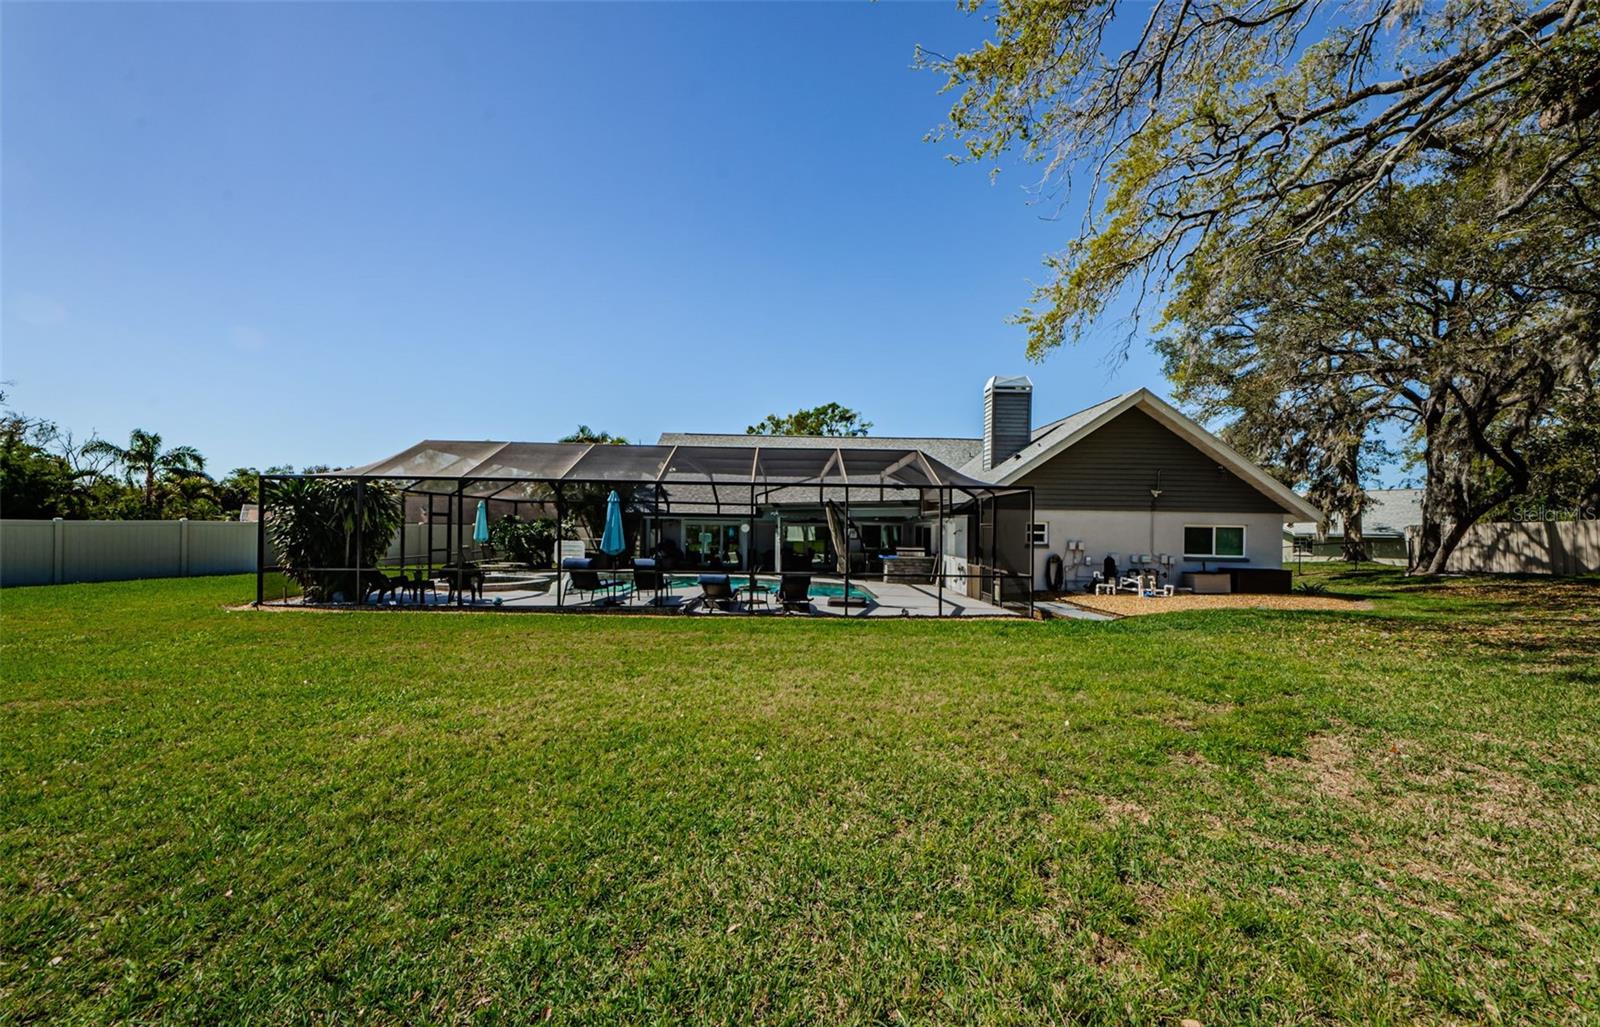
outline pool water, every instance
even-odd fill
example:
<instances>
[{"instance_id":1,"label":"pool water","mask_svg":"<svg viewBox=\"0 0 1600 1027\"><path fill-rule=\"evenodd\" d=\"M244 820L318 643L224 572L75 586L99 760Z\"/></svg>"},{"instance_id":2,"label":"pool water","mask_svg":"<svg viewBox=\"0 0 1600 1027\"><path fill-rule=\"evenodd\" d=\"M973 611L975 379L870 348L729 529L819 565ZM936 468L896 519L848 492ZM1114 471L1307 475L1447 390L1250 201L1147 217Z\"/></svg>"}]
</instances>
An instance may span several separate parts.
<instances>
[{"instance_id":1,"label":"pool water","mask_svg":"<svg viewBox=\"0 0 1600 1027\"><path fill-rule=\"evenodd\" d=\"M813 581L809 587L808 594L811 598L840 598L846 595L843 583ZM699 575L674 575L671 579L672 588L698 587ZM852 583L848 593L852 599L867 601L875 599L875 595L868 590ZM756 586L770 593L776 593L780 584L776 580L757 577ZM748 576L727 571L734 588L744 588L749 583Z\"/></svg>"}]
</instances>

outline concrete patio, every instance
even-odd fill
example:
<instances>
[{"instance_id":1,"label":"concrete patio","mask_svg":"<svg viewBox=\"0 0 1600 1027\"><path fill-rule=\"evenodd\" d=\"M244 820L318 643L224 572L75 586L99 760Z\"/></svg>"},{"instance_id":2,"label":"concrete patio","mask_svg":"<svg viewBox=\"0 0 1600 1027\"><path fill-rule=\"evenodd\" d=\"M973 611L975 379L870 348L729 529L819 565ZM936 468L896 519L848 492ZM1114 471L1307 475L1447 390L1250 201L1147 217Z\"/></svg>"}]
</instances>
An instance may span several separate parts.
<instances>
[{"instance_id":1,"label":"concrete patio","mask_svg":"<svg viewBox=\"0 0 1600 1027\"><path fill-rule=\"evenodd\" d=\"M678 585L656 597L647 592L642 596L626 591L615 599L574 593L563 583L564 601L558 601L554 586L556 575L551 571L528 587L484 591L482 598L469 598L459 604L447 598L445 591L425 593L422 606L434 609L466 609L503 612L562 612L715 615L719 616L778 615L784 611L773 595L751 607L743 599L724 609L707 602L698 585ZM872 598L863 605L854 599L848 607L839 605L837 597L814 596L809 612L794 611L798 615L863 618L908 617L936 618L941 615L941 599L936 585L852 580L851 585L871 593ZM942 617L1017 617L1017 612L957 593L953 588L943 592ZM418 609L418 603L408 600L386 599L382 604L371 598L367 607L389 609ZM817 579L819 585L843 585L842 579ZM732 582L737 588L749 579L732 574ZM272 605L303 605L294 599Z\"/></svg>"}]
</instances>

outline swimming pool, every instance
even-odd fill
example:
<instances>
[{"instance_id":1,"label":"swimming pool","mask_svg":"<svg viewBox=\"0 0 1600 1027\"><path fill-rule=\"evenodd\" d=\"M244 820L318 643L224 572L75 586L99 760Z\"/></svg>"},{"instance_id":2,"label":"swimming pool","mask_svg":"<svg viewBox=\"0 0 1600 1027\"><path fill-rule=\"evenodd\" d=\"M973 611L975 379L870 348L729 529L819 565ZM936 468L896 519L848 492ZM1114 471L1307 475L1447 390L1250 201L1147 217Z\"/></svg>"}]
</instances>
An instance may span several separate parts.
<instances>
[{"instance_id":1,"label":"swimming pool","mask_svg":"<svg viewBox=\"0 0 1600 1027\"><path fill-rule=\"evenodd\" d=\"M841 598L845 596L845 589L842 582L813 582L809 585L808 594L811 598ZM674 575L671 579L671 587L676 588L698 587L699 575ZM874 593L852 582L849 591L850 598L869 602L877 597ZM756 586L770 593L775 593L780 585L776 579L757 577ZM734 588L742 588L749 584L748 575L731 572L727 572Z\"/></svg>"}]
</instances>

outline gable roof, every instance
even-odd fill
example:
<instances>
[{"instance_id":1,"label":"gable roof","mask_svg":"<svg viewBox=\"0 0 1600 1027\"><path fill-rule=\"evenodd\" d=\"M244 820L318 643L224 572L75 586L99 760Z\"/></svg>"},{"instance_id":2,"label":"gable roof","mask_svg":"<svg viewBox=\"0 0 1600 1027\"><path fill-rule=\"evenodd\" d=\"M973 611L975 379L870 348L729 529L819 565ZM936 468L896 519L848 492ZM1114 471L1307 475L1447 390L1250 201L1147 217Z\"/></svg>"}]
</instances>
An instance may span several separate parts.
<instances>
[{"instance_id":1,"label":"gable roof","mask_svg":"<svg viewBox=\"0 0 1600 1027\"><path fill-rule=\"evenodd\" d=\"M986 478L997 484L1011 484L1074 445L1114 418L1130 410L1139 409L1277 503L1287 512L1308 520L1318 520L1321 515L1313 506L1192 420L1143 387L1112 398L1061 419L1035 434L1034 441L998 466L984 472L981 465L981 454L961 467L962 473L979 478Z\"/></svg>"}]
</instances>

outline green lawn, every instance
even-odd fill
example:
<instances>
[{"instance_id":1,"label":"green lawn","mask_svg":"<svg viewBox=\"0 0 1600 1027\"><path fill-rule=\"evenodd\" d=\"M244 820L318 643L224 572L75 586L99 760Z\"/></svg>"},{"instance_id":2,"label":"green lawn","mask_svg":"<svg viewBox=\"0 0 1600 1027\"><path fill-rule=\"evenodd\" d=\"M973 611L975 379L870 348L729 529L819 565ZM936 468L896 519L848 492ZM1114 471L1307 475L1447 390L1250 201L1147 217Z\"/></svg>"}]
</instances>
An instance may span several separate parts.
<instances>
[{"instance_id":1,"label":"green lawn","mask_svg":"<svg viewBox=\"0 0 1600 1027\"><path fill-rule=\"evenodd\" d=\"M1371 611L1333 614L1221 611L1100 623L883 622L225 610L254 594L249 577L16 589L0 595L0 1023L709 1021L1206 1023L1581 1021L1600 1014L1600 584L1465 581L1438 585L1334 568L1315 571L1336 592L1371 596Z\"/></svg>"}]
</instances>

